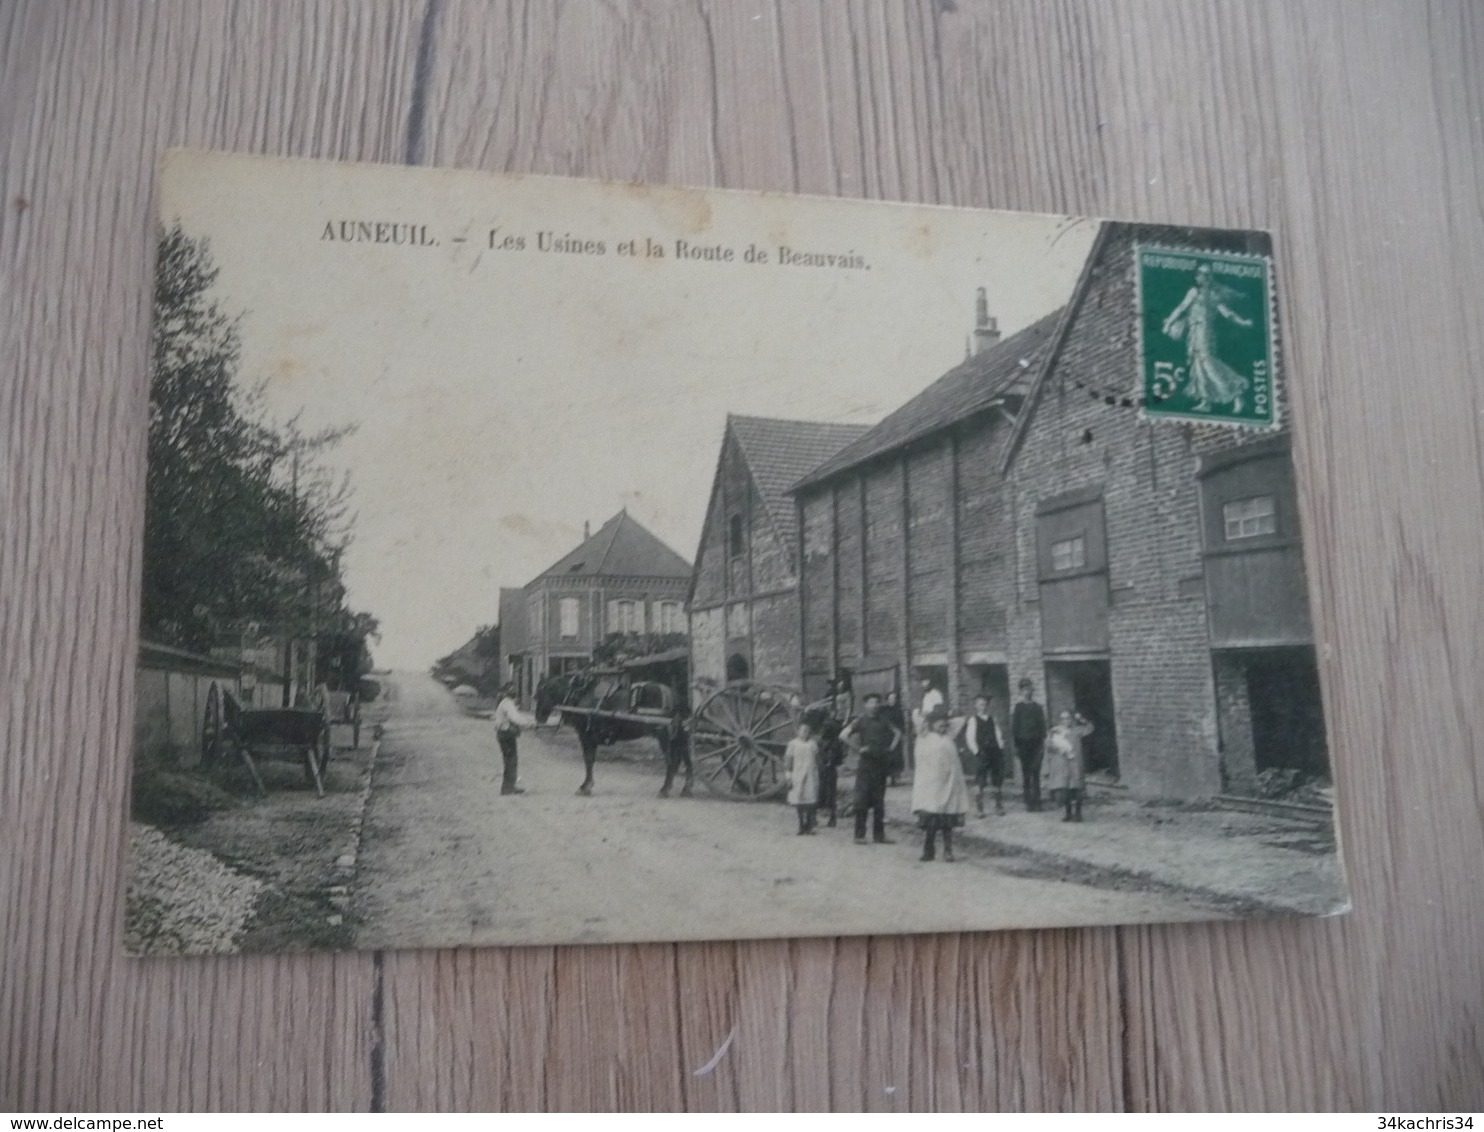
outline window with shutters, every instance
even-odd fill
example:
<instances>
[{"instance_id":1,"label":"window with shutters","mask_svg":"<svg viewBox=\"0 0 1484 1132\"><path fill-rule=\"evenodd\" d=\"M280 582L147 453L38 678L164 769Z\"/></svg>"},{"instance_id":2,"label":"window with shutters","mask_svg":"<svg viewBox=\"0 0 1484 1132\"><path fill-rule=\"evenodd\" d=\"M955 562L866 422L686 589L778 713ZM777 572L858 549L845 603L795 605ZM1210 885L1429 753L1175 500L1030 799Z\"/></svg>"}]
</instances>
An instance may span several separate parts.
<instances>
[{"instance_id":1,"label":"window with shutters","mask_svg":"<svg viewBox=\"0 0 1484 1132\"><path fill-rule=\"evenodd\" d=\"M565 640L575 640L579 635L579 621L580 603L578 598L559 598L559 630L561 638Z\"/></svg>"},{"instance_id":2,"label":"window with shutters","mask_svg":"<svg viewBox=\"0 0 1484 1132\"><path fill-rule=\"evenodd\" d=\"M657 623L657 631L664 634L686 632L681 602L665 601L658 604Z\"/></svg>"},{"instance_id":3,"label":"window with shutters","mask_svg":"<svg viewBox=\"0 0 1484 1132\"><path fill-rule=\"evenodd\" d=\"M1037 506L1037 544L1042 647L1046 652L1101 653L1109 647L1108 622L1109 593L1107 544L1100 486L1092 485L1044 501Z\"/></svg>"},{"instance_id":4,"label":"window with shutters","mask_svg":"<svg viewBox=\"0 0 1484 1132\"><path fill-rule=\"evenodd\" d=\"M634 600L624 599L611 602L609 608L609 632L634 633L643 632L643 612L641 603Z\"/></svg>"}]
</instances>

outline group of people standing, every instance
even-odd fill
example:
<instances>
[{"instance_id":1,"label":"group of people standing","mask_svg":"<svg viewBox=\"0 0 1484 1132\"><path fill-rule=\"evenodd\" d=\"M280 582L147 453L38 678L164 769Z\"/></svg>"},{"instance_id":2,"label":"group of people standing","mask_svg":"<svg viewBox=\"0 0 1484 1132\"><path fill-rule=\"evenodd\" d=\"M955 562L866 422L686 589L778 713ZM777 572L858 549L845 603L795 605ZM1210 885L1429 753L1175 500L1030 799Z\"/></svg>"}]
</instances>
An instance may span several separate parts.
<instances>
[{"instance_id":1,"label":"group of people standing","mask_svg":"<svg viewBox=\"0 0 1484 1132\"><path fill-rule=\"evenodd\" d=\"M840 713L819 709L805 713L784 753L784 768L789 785L788 801L797 809L800 835L814 833L821 809L828 815L828 825L835 826L838 812L838 771L849 753L857 757L855 787L851 803L857 843L865 844L868 821L874 843L891 844L885 832L885 793L889 782L902 772L905 763L903 727L886 711L881 694L872 692L863 697L860 714L846 725L838 718Z\"/></svg>"},{"instance_id":2,"label":"group of people standing","mask_svg":"<svg viewBox=\"0 0 1484 1132\"><path fill-rule=\"evenodd\" d=\"M1064 821L1081 822L1084 785L1082 740L1094 727L1074 711L1061 711L1056 724L1048 728L1046 710L1035 700L1033 682L1023 678L1018 685L1020 697L1011 710L1009 748L986 693L975 696L972 714L958 720L950 716L942 691L927 679L911 722L914 759L911 806L924 833L923 861L934 861L940 836L944 861L954 861L952 831L966 821L971 781L978 815L984 818L987 792L992 791L995 814L1004 815L1003 788L1007 778L1009 752L1020 762L1026 811L1040 811L1043 762L1053 795L1066 807ZM833 828L838 818L838 772L849 754L856 758L856 777L851 806L856 844L867 844L868 823L873 843L891 844L885 829L886 790L905 769L909 725L893 696L871 692L862 697L860 713L851 719L851 698L847 685L836 683L826 706L806 712L784 754L784 768L789 786L788 802L796 808L799 835L814 834L822 811ZM518 777L517 740L523 728L535 722L517 707L512 685L502 687L493 716L503 764L501 794L523 794Z\"/></svg>"},{"instance_id":3,"label":"group of people standing","mask_svg":"<svg viewBox=\"0 0 1484 1132\"><path fill-rule=\"evenodd\" d=\"M1064 710L1050 727L1044 707L1035 700L1033 682L1023 678L1018 685L1020 697L1011 710L1009 747L986 694L975 696L972 714L960 719L951 718L941 690L925 679L920 706L913 713L913 768L911 806L924 833L923 861L935 860L940 837L945 861L954 861L952 831L966 821L970 782L978 816L986 815L986 796L991 790L996 814L1005 814L1003 792L1012 752L1021 767L1025 808L1032 813L1042 809L1041 780L1044 767L1053 797L1065 807L1064 821L1081 822L1084 785L1082 741L1094 728L1077 713ZM850 753L858 760L852 804L856 844L867 844L868 817L874 843L891 844L885 832L885 792L905 767L906 721L879 692L864 695L860 714L846 725L840 721L850 713L843 686L832 688L834 710L818 709L805 715L784 754L790 802L797 811L799 836L814 834L822 810L830 826L836 825L838 770Z\"/></svg>"},{"instance_id":4,"label":"group of people standing","mask_svg":"<svg viewBox=\"0 0 1484 1132\"><path fill-rule=\"evenodd\" d=\"M1078 713L1068 710L1060 712L1056 723L1048 726L1047 712L1035 698L1033 681L1023 677L1018 684L1019 699L1012 706L1009 719L1009 744L991 711L992 699L986 692L975 696L972 713L957 725L957 745L975 789L975 804L980 817L985 815L986 792L992 790L996 815L1004 813L1003 788L1010 775L1010 755L1019 763L1026 811L1041 811L1043 770L1053 799L1066 807L1065 821L1081 821L1084 786L1083 739L1093 731L1093 726ZM945 706L943 694L931 681L924 679L918 733L926 732L931 714Z\"/></svg>"}]
</instances>

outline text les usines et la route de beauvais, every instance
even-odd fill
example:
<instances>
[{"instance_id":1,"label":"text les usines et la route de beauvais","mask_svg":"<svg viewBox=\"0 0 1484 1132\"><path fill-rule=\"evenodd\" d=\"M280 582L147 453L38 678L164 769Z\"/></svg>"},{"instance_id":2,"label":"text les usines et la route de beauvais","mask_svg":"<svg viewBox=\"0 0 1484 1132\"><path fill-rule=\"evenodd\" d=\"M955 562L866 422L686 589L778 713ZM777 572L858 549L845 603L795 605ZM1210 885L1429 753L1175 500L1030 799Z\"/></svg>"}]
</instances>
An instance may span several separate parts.
<instances>
[{"instance_id":1,"label":"text les usines et la route de beauvais","mask_svg":"<svg viewBox=\"0 0 1484 1132\"><path fill-rule=\"evenodd\" d=\"M700 243L686 239L643 236L625 239L597 238L565 231L539 230L529 234L492 226L483 241L487 250L498 252L552 254L711 263L835 268L849 270L870 270L869 262L853 249L802 249L782 244L766 247L750 242L744 247L720 243ZM325 220L320 239L324 242L367 244L416 249L440 247L444 241L432 233L430 225L404 221L346 220ZM446 238L450 244L475 243L472 237L457 235Z\"/></svg>"}]
</instances>

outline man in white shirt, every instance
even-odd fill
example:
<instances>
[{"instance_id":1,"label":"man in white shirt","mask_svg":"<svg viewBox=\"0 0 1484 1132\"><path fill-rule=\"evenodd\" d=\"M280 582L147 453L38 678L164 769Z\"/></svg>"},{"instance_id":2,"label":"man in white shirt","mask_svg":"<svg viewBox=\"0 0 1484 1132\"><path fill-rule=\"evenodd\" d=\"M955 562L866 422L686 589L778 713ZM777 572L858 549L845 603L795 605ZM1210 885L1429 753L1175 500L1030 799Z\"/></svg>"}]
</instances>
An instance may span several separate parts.
<instances>
[{"instance_id":1,"label":"man in white shirt","mask_svg":"<svg viewBox=\"0 0 1484 1132\"><path fill-rule=\"evenodd\" d=\"M915 731L919 735L923 733L928 718L934 709L945 704L945 700L943 692L936 688L929 677L923 677L921 684L922 694L919 708L914 714Z\"/></svg>"},{"instance_id":2,"label":"man in white shirt","mask_svg":"<svg viewBox=\"0 0 1484 1132\"><path fill-rule=\"evenodd\" d=\"M524 794L524 789L518 786L518 764L517 741L523 727L534 723L519 709L515 701L513 685L507 684L500 689L499 699L493 718L503 763L502 795Z\"/></svg>"}]
</instances>

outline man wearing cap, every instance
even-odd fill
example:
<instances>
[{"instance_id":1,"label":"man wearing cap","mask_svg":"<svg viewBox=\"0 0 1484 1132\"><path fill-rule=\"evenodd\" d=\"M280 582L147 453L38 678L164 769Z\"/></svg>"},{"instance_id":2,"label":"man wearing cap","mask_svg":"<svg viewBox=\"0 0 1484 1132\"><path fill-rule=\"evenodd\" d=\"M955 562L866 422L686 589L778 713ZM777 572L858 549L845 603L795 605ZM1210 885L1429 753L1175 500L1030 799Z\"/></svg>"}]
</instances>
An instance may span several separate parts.
<instances>
[{"instance_id":1,"label":"man wearing cap","mask_svg":"<svg viewBox=\"0 0 1484 1132\"><path fill-rule=\"evenodd\" d=\"M885 834L884 815L886 786L903 739L902 731L883 717L881 695L872 691L864 697L862 713L841 736L857 757L857 770L853 804L855 823L855 840L857 844L866 844L867 811L871 810L873 839L876 843L891 844Z\"/></svg>"},{"instance_id":2,"label":"man wearing cap","mask_svg":"<svg viewBox=\"0 0 1484 1132\"><path fill-rule=\"evenodd\" d=\"M1014 705L1011 722L1012 743L1022 770L1026 811L1035 812L1041 810L1041 767L1048 730L1044 708L1034 700L1034 687L1030 678L1022 678L1017 685L1022 699Z\"/></svg>"}]
</instances>

